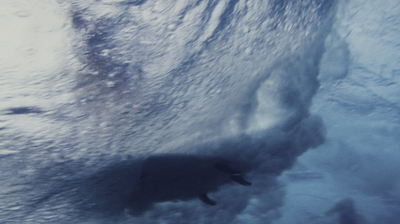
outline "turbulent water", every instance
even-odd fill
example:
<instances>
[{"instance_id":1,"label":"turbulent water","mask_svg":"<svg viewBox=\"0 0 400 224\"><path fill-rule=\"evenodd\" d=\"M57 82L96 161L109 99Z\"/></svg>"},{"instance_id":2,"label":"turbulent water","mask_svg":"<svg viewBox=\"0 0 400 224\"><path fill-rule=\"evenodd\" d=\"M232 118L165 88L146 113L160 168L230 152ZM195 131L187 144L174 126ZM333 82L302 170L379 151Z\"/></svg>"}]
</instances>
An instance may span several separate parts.
<instances>
[{"instance_id":1,"label":"turbulent water","mask_svg":"<svg viewBox=\"0 0 400 224\"><path fill-rule=\"evenodd\" d=\"M293 223L396 223L400 214L399 135L400 131L399 108L400 73L399 34L400 8L395 0L376 1L370 0L280 0L258 1L243 0L199 1L95 0L79 1L30 0L0 1L0 200L0 222L11 223ZM205 173L222 171L236 183L221 180L210 181ZM210 190L208 196L218 203L214 207L204 194L192 198L197 185ZM176 178L168 187L165 179Z\"/></svg>"}]
</instances>

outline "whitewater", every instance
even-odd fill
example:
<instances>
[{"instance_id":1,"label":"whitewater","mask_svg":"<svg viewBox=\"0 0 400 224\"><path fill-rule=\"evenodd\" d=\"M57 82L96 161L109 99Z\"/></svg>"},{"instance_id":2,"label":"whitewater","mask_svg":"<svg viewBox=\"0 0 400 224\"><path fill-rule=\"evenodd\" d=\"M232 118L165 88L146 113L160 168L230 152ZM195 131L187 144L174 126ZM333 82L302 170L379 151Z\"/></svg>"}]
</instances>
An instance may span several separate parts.
<instances>
[{"instance_id":1,"label":"whitewater","mask_svg":"<svg viewBox=\"0 0 400 224\"><path fill-rule=\"evenodd\" d=\"M400 8L396 0L284 0L252 1L248 0L194 1L96 0L75 1L51 0L3 0L0 6L0 223L269 223L273 224L318 223L396 223L400 218L400 153L398 147L400 143L400 66Z\"/></svg>"}]
</instances>

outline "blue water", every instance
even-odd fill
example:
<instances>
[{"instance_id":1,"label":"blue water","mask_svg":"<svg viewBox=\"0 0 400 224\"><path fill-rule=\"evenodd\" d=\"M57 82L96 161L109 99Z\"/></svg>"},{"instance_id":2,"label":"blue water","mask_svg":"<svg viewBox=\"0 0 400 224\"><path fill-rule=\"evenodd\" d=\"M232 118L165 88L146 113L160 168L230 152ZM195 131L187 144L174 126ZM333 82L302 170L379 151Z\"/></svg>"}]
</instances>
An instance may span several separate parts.
<instances>
[{"instance_id":1,"label":"blue water","mask_svg":"<svg viewBox=\"0 0 400 224\"><path fill-rule=\"evenodd\" d=\"M0 2L0 181L0 222L9 223L331 223L396 223L400 213L399 135L400 131L399 109L400 61L399 34L400 8L395 0L375 1L370 0L238 1L159 1L133 0L65 1L20 0Z\"/></svg>"}]
</instances>

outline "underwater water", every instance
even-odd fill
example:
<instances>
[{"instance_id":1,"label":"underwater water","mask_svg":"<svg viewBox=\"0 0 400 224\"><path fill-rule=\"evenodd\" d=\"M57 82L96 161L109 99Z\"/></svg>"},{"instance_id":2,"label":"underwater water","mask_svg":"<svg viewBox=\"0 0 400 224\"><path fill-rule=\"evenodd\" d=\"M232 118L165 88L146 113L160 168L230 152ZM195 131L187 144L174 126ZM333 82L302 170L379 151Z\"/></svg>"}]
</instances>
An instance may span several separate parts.
<instances>
[{"instance_id":1,"label":"underwater water","mask_svg":"<svg viewBox=\"0 0 400 224\"><path fill-rule=\"evenodd\" d=\"M243 0L199 1L93 0L82 1L30 0L0 1L0 223L286 223L396 223L400 216L400 137L400 48L399 35L400 7L395 0L280 0L258 1Z\"/></svg>"}]
</instances>

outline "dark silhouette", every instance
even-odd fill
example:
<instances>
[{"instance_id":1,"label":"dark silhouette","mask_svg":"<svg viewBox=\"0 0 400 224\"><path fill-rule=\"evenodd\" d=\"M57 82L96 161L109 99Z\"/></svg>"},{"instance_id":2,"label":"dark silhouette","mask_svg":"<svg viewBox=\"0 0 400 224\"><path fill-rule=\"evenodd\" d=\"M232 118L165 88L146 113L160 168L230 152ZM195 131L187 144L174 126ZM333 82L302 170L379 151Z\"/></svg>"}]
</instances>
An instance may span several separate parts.
<instances>
[{"instance_id":1,"label":"dark silhouette","mask_svg":"<svg viewBox=\"0 0 400 224\"><path fill-rule=\"evenodd\" d=\"M367 223L365 219L360 215L356 212L356 207L355 209L354 201L350 198L346 198L335 204L332 208L325 213L325 215L330 216L336 214L340 215L339 216L339 223L342 224L362 224Z\"/></svg>"},{"instance_id":2,"label":"dark silhouette","mask_svg":"<svg viewBox=\"0 0 400 224\"><path fill-rule=\"evenodd\" d=\"M208 197L207 193L218 190L219 186L232 182L236 182L245 186L249 186L252 184L243 178L241 173L233 169L228 162L220 158L186 155L167 154L165 155L158 155L147 158L143 163L139 183L133 193L131 201L128 206L135 212L141 212L148 209L154 203L159 202L179 200L186 200L198 198L208 205L216 205L217 203Z\"/></svg>"}]
</instances>

